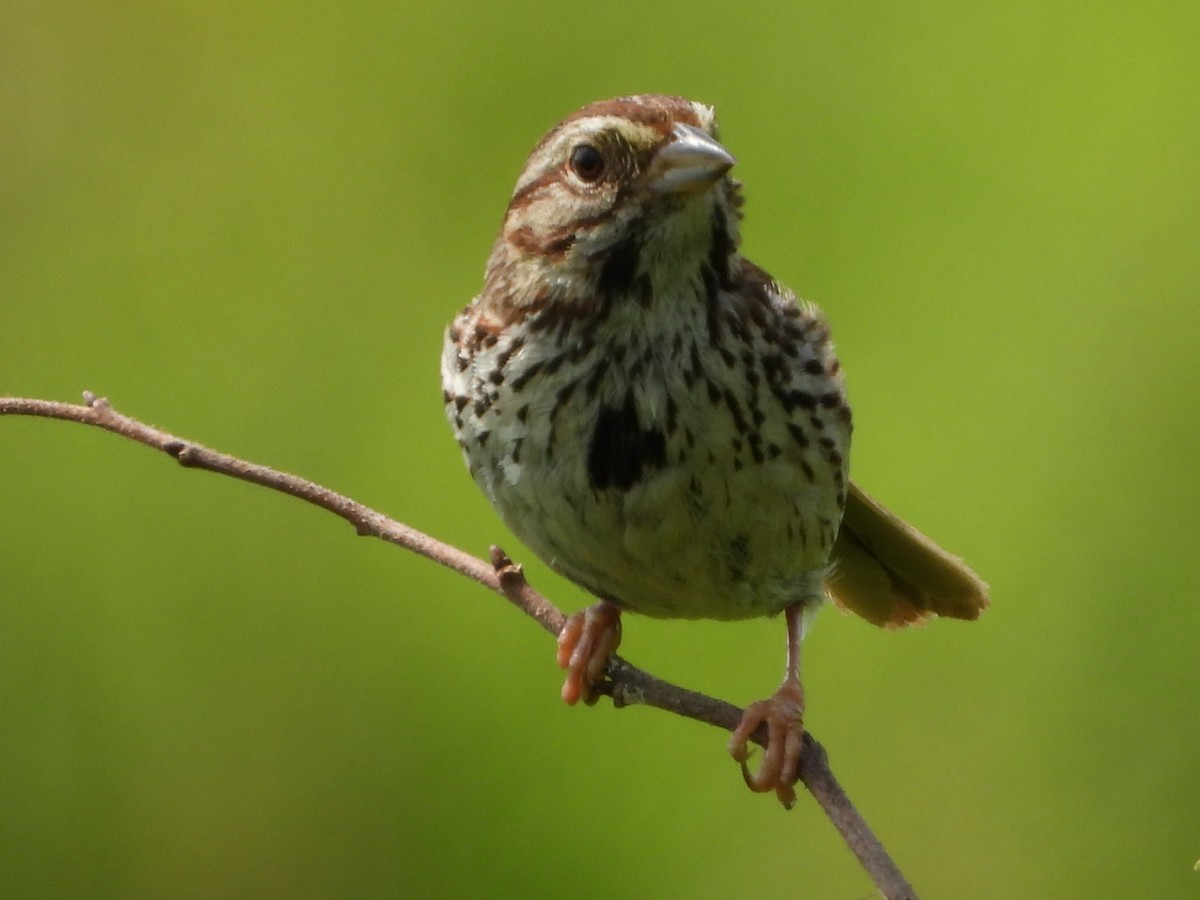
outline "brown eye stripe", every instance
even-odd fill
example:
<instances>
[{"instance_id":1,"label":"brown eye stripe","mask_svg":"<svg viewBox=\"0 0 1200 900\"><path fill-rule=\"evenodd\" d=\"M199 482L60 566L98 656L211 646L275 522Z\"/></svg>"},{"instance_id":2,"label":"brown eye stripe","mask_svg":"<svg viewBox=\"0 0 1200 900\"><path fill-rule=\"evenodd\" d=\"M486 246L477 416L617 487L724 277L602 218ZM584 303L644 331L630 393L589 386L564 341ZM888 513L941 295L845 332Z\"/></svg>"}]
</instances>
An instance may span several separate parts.
<instances>
[{"instance_id":1,"label":"brown eye stripe","mask_svg":"<svg viewBox=\"0 0 1200 900\"><path fill-rule=\"evenodd\" d=\"M533 181L517 190L510 200L508 208L510 212L524 208L528 203L531 197L539 193L550 185L560 180L560 173L556 168L544 173Z\"/></svg>"}]
</instances>

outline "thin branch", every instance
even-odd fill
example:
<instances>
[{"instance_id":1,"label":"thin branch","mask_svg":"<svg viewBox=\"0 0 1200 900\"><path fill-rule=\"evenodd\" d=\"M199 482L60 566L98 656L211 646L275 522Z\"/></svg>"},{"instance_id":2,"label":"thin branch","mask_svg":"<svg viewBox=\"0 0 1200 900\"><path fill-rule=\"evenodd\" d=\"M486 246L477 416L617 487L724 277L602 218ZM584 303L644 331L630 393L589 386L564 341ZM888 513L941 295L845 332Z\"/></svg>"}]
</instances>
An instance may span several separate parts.
<instances>
[{"instance_id":1,"label":"thin branch","mask_svg":"<svg viewBox=\"0 0 1200 900\"><path fill-rule=\"evenodd\" d=\"M33 399L0 397L0 415L27 415L75 422L101 428L165 453L186 467L203 469L257 484L298 498L329 511L350 523L359 535L376 537L417 553L475 581L508 599L550 633L557 634L564 622L564 614L529 585L522 572L499 548L492 547L490 564L386 516L350 498L308 480L210 449L116 412L106 400L85 391L83 405ZM915 897L915 893L839 785L829 766L826 751L809 733L805 733L799 778L843 837L884 896L890 900ZM610 695L616 708L636 704L658 708L730 731L738 725L743 711L732 704L670 684L614 655L607 668L607 681L599 686L599 692ZM767 738L765 724L753 736L754 741L764 747Z\"/></svg>"}]
</instances>

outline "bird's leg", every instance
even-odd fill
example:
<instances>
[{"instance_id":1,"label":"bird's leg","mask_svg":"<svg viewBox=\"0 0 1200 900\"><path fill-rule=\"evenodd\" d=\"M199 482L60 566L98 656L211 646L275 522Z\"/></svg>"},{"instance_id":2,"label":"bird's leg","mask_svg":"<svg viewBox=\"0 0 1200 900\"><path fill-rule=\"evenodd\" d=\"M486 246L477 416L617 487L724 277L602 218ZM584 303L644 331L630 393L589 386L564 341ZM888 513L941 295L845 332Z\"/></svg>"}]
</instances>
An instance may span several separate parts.
<instances>
[{"instance_id":1,"label":"bird's leg","mask_svg":"<svg viewBox=\"0 0 1200 900\"><path fill-rule=\"evenodd\" d=\"M774 791L782 804L789 809L797 802L794 786L797 779L803 735L804 696L799 674L803 602L786 608L787 640L787 664L785 677L781 685L770 698L750 704L746 709L741 721L729 740L729 752L740 763L747 786L758 792ZM746 763L749 757L748 738L763 721L768 727L768 740L765 755L757 772L751 773Z\"/></svg>"},{"instance_id":2,"label":"bird's leg","mask_svg":"<svg viewBox=\"0 0 1200 900\"><path fill-rule=\"evenodd\" d=\"M603 676L609 657L616 651L621 639L620 610L613 604L604 600L568 617L558 637L557 663L568 672L561 692L564 701L573 706L580 698L590 705L598 698L592 688Z\"/></svg>"}]
</instances>

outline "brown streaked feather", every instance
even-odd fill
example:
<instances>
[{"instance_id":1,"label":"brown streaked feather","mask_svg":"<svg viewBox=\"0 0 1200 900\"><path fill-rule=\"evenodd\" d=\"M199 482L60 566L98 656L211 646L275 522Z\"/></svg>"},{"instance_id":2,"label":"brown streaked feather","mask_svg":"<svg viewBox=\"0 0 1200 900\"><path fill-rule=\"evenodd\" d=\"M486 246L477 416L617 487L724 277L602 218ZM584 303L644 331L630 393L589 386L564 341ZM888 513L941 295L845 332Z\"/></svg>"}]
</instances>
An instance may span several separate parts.
<instances>
[{"instance_id":1,"label":"brown streaked feather","mask_svg":"<svg viewBox=\"0 0 1200 900\"><path fill-rule=\"evenodd\" d=\"M833 568L825 586L835 602L879 626L895 627L915 623L931 615L973 620L989 605L988 586L960 559L945 552L930 539L911 527L851 483L841 529L832 553Z\"/></svg>"}]
</instances>

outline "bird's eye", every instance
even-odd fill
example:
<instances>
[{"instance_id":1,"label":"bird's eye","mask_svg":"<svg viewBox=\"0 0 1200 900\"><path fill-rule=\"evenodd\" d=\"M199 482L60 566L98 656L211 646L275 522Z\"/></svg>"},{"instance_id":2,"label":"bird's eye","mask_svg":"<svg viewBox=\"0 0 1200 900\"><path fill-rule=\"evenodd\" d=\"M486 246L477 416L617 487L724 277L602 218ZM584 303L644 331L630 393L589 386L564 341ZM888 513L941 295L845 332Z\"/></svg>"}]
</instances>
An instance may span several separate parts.
<instances>
[{"instance_id":1,"label":"bird's eye","mask_svg":"<svg viewBox=\"0 0 1200 900\"><path fill-rule=\"evenodd\" d=\"M595 182L604 174L605 163L603 155L594 147L588 144L579 144L572 149L570 157L570 166L573 172L583 181L589 183Z\"/></svg>"}]
</instances>

